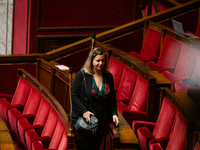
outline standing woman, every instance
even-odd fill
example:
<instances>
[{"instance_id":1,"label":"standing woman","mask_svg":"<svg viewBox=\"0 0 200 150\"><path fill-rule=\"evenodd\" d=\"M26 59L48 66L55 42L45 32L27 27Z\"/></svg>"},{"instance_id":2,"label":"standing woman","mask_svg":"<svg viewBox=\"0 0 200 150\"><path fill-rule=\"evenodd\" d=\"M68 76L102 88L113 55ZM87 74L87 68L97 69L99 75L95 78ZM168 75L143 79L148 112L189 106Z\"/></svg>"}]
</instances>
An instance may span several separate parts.
<instances>
[{"instance_id":1,"label":"standing woman","mask_svg":"<svg viewBox=\"0 0 200 150\"><path fill-rule=\"evenodd\" d=\"M75 131L75 142L78 150L98 150L102 142L103 138L106 133L108 125L108 122L113 121L118 127L119 122L117 114L117 110L116 97L114 89L114 85L113 78L112 74L108 72L108 62L105 51L101 47L97 47L91 50L87 59L81 70L83 70L85 74L86 83L87 91L81 86L80 86L83 81L83 75L82 71L77 72L71 88L72 106L72 123L73 127L74 127L79 116L83 116L87 122L91 123L90 120L90 116L93 115L98 118L99 122L97 131L93 134L87 134Z\"/></svg>"}]
</instances>

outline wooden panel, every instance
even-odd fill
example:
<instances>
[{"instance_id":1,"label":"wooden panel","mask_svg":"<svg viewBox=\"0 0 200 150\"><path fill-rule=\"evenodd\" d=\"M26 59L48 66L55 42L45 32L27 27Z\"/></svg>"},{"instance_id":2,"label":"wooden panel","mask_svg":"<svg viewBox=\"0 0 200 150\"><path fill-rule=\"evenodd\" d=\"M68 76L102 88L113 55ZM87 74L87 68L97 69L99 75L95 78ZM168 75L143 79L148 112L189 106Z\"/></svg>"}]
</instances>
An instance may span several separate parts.
<instances>
[{"instance_id":1,"label":"wooden panel","mask_svg":"<svg viewBox=\"0 0 200 150\"><path fill-rule=\"evenodd\" d=\"M104 30L107 28L124 24L133 20L133 16L134 0L130 0L125 2L122 0L117 1L113 0L107 1L106 0L98 1L86 0L88 1L81 0L77 1L63 0L58 0L60 1L54 0L49 1L47 0L38 0L38 27L39 31L44 30L81 30L88 30L104 28Z\"/></svg>"},{"instance_id":2,"label":"wooden panel","mask_svg":"<svg viewBox=\"0 0 200 150\"><path fill-rule=\"evenodd\" d=\"M69 36L71 35L66 36L58 35L44 35L42 36L37 36L37 53L44 53L55 50L56 49L64 46L75 42L83 39L91 35L77 35Z\"/></svg>"}]
</instances>

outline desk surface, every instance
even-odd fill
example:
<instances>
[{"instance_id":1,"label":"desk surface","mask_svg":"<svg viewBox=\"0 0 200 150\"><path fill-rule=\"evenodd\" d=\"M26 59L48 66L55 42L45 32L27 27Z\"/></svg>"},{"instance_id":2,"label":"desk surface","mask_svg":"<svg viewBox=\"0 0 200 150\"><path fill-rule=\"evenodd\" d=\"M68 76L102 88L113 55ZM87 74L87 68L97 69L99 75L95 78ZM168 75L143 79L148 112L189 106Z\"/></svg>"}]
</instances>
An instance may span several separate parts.
<instances>
[{"instance_id":1,"label":"desk surface","mask_svg":"<svg viewBox=\"0 0 200 150\"><path fill-rule=\"evenodd\" d=\"M116 131L113 129L109 131L111 136L112 149L139 149L139 145L138 140L135 134L127 122L122 115L118 112L119 122L120 120L120 126L117 128L115 128L119 131L116 137L115 134L118 131ZM112 127L112 125L110 122L110 127ZM114 134L110 133L113 132ZM116 139L119 138L119 140Z\"/></svg>"},{"instance_id":2,"label":"desk surface","mask_svg":"<svg viewBox=\"0 0 200 150\"><path fill-rule=\"evenodd\" d=\"M3 120L0 118L0 150L15 150L15 148L13 144L13 141L10 134L8 129Z\"/></svg>"}]
</instances>

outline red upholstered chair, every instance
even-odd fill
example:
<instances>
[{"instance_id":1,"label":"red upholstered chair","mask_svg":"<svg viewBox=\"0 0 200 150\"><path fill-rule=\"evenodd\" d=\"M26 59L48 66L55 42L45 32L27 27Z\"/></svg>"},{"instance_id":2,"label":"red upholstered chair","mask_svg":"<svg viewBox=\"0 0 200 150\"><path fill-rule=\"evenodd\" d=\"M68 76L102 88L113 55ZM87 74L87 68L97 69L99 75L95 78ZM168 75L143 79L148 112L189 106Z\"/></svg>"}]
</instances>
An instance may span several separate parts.
<instances>
[{"instance_id":1,"label":"red upholstered chair","mask_svg":"<svg viewBox=\"0 0 200 150\"><path fill-rule=\"evenodd\" d=\"M67 134L64 126L59 116L56 111L52 107L50 111L47 119L43 127L43 129L41 133L36 132L34 129L29 129L25 132L25 136L26 142L28 149L31 149L32 146L32 150L45 149L65 150L67 150Z\"/></svg>"},{"instance_id":2,"label":"red upholstered chair","mask_svg":"<svg viewBox=\"0 0 200 150\"><path fill-rule=\"evenodd\" d=\"M16 140L19 139L18 131L17 127L17 123L18 119L26 117L27 118L29 118L29 121L33 121L35 117L37 111L41 100L42 99L42 95L34 88L32 87L30 91L30 93L28 97L28 99L24 107L24 109L22 113L15 108L12 108L8 110L8 119L10 123L10 126L11 132L13 136L14 139L16 136ZM20 142L22 141L17 141Z\"/></svg>"},{"instance_id":3,"label":"red upholstered chair","mask_svg":"<svg viewBox=\"0 0 200 150\"><path fill-rule=\"evenodd\" d=\"M174 91L175 91L174 87L174 83L178 81L180 81L191 77L192 73L193 73L196 62L197 56L198 56L198 52L192 48L184 44L183 44L181 49L179 57L176 65L175 70L173 74L171 72L167 71L164 71L160 73L172 82L171 90Z\"/></svg>"},{"instance_id":4,"label":"red upholstered chair","mask_svg":"<svg viewBox=\"0 0 200 150\"><path fill-rule=\"evenodd\" d=\"M49 113L52 107L50 103L43 97L44 98L42 98L37 111L33 122L31 122L26 118L19 118L17 122L17 126L19 134L20 139L24 147L26 147L27 146L27 144L25 140L25 132L29 129L33 129L33 127L36 131L41 132L43 128L43 127L46 123L47 119L49 115ZM31 145L28 145L29 147L27 148L30 149L31 147Z\"/></svg>"},{"instance_id":5,"label":"red upholstered chair","mask_svg":"<svg viewBox=\"0 0 200 150\"><path fill-rule=\"evenodd\" d=\"M200 106L200 93L199 95L200 91L200 53L197 58L193 73L192 73L191 77L186 79L182 81L179 81L174 83L175 91L176 92L183 92L185 93Z\"/></svg>"},{"instance_id":6,"label":"red upholstered chair","mask_svg":"<svg viewBox=\"0 0 200 150\"><path fill-rule=\"evenodd\" d=\"M114 82L114 86L116 93L121 79L122 73L124 66L122 63L111 57L110 56L109 65L109 69L113 76Z\"/></svg>"},{"instance_id":7,"label":"red upholstered chair","mask_svg":"<svg viewBox=\"0 0 200 150\"><path fill-rule=\"evenodd\" d=\"M163 149L170 150L183 150L185 145L186 140L187 128L187 122L185 120L177 110L174 120L173 126L171 130L171 132L169 136L169 140L168 142L164 140L156 139L154 139L150 140L149 145L150 150L165 150Z\"/></svg>"},{"instance_id":8,"label":"red upholstered chair","mask_svg":"<svg viewBox=\"0 0 200 150\"><path fill-rule=\"evenodd\" d=\"M133 121L136 120L146 120L146 114L147 116L146 109L147 94L148 88L148 82L141 77L142 76L136 75L136 79L131 77L131 78L133 81L132 85L134 85L134 86L133 90L132 95L128 104L128 106L122 101L118 101L117 104L117 108L118 110L126 120L129 124L131 126ZM135 74L137 73L133 73L131 74Z\"/></svg>"},{"instance_id":9,"label":"red upholstered chair","mask_svg":"<svg viewBox=\"0 0 200 150\"><path fill-rule=\"evenodd\" d=\"M129 102L131 98L135 85L137 78L138 74L136 73L132 70L126 66L124 66L122 74L118 88L116 96L117 101L123 101L125 103Z\"/></svg>"},{"instance_id":10,"label":"red upholstered chair","mask_svg":"<svg viewBox=\"0 0 200 150\"><path fill-rule=\"evenodd\" d=\"M132 126L133 131L135 132L138 138L139 142L139 144L142 150L146 150L149 149L149 141L153 139L163 141L161 140L168 141L170 136L171 130L173 127L174 119L177 111L175 107L165 98L163 100L162 107L160 112L156 123L141 121L136 121L138 120L133 121Z\"/></svg>"},{"instance_id":11,"label":"red upholstered chair","mask_svg":"<svg viewBox=\"0 0 200 150\"><path fill-rule=\"evenodd\" d=\"M164 39L164 40L161 52L158 59L157 63L156 63L152 61L146 62L146 64L153 68L155 70L159 72L165 71L165 70L169 71L173 73L176 66L177 61L179 57L180 51L182 44L178 41L166 35Z\"/></svg>"},{"instance_id":12,"label":"red upholstered chair","mask_svg":"<svg viewBox=\"0 0 200 150\"><path fill-rule=\"evenodd\" d=\"M8 118L7 113L9 109L14 108L18 109L21 113L23 111L24 105L25 105L28 98L29 92L30 94L31 85L23 79L21 78L19 78L18 84L15 92L11 101L12 102L6 101L8 100L4 98L0 98L0 116L7 126L9 128Z\"/></svg>"},{"instance_id":13,"label":"red upholstered chair","mask_svg":"<svg viewBox=\"0 0 200 150\"><path fill-rule=\"evenodd\" d=\"M139 53L132 51L133 52L129 52L129 54L144 62L151 61L152 61L156 62L158 58L159 54L160 47L161 33L150 28L148 28L146 34L142 47L140 54L137 54Z\"/></svg>"}]
</instances>

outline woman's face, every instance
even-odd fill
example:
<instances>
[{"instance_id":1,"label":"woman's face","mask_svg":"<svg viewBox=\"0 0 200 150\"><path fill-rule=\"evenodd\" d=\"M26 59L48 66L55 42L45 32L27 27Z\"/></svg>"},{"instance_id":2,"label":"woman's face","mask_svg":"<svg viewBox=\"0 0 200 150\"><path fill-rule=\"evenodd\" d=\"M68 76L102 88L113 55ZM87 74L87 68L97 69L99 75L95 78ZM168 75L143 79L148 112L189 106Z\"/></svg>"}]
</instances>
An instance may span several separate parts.
<instances>
[{"instance_id":1,"label":"woman's face","mask_svg":"<svg viewBox=\"0 0 200 150\"><path fill-rule=\"evenodd\" d=\"M95 56L95 58L93 60L93 65L94 71L102 71L103 68L105 64L105 55L99 55Z\"/></svg>"}]
</instances>

